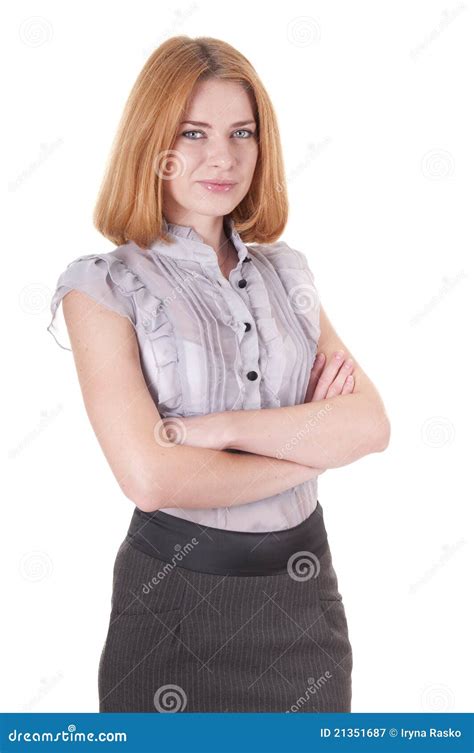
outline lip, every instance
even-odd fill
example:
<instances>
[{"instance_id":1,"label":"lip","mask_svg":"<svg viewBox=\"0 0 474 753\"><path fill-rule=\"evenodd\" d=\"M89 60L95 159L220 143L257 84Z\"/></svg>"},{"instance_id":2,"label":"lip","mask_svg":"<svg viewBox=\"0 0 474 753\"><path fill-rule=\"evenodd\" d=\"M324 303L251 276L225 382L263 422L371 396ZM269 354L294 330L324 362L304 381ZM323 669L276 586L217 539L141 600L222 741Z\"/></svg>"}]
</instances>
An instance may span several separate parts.
<instances>
[{"instance_id":1,"label":"lip","mask_svg":"<svg viewBox=\"0 0 474 753\"><path fill-rule=\"evenodd\" d=\"M228 191L233 188L236 184L235 182L225 181L206 180L202 180L197 182L199 183L207 188L211 191Z\"/></svg>"}]
</instances>

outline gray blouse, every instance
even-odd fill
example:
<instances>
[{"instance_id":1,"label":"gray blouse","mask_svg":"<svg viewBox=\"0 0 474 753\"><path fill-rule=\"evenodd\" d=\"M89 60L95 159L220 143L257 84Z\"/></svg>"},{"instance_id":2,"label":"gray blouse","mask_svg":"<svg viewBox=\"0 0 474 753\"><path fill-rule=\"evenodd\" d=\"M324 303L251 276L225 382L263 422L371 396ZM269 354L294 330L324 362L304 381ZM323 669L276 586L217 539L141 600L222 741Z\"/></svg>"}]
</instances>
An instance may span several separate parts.
<instances>
[{"instance_id":1,"label":"gray blouse","mask_svg":"<svg viewBox=\"0 0 474 753\"><path fill-rule=\"evenodd\" d=\"M320 300L306 256L281 241L270 244L244 244L230 217L226 215L224 226L238 253L239 262L226 280L220 269L215 252L193 228L165 222L165 228L173 242L169 247L157 240L144 250L131 241L108 252L80 256L69 263L60 276L50 305L52 317L47 329L62 348L72 351L63 316L57 317L59 304L64 295L73 288L84 292L99 303L128 318L134 327L138 341L142 368L150 393L162 417L199 415L224 411L281 407L303 403L320 335L319 320ZM164 512L208 526L239 531L273 531L296 526L309 516L317 504L317 481L315 477L278 494L245 504L195 509L171 507L161 508Z\"/></svg>"}]
</instances>

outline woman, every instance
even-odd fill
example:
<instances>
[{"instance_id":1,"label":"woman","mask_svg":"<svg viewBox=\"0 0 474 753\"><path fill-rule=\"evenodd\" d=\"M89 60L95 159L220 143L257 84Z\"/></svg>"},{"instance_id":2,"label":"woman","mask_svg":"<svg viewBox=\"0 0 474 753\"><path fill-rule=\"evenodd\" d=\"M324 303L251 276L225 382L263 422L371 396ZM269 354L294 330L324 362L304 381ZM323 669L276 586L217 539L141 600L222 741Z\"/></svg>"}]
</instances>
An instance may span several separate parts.
<instances>
[{"instance_id":1,"label":"woman","mask_svg":"<svg viewBox=\"0 0 474 753\"><path fill-rule=\"evenodd\" d=\"M250 62L231 46L215 38L171 37L152 54L135 83L126 106L96 208L94 225L117 246L112 251L82 256L70 262L59 279L52 303L51 334L61 300L86 410L105 455L122 491L136 506L114 564L111 619L99 667L100 712L213 712L350 711L352 656L345 613L317 494L317 475L387 447L390 426L377 391L337 335L322 308L306 256L278 239L286 224L288 208L277 121L269 98Z\"/></svg>"}]
</instances>

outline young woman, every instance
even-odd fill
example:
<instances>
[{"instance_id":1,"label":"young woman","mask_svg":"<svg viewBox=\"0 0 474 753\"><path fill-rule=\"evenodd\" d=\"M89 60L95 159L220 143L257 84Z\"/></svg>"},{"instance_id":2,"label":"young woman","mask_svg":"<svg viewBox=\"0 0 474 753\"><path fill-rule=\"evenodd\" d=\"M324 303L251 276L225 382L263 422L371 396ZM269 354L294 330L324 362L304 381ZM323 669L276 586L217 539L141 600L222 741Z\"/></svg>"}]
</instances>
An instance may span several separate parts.
<instances>
[{"instance_id":1,"label":"young woman","mask_svg":"<svg viewBox=\"0 0 474 753\"><path fill-rule=\"evenodd\" d=\"M79 256L61 274L52 301L49 331L58 333L56 314L61 301L86 410L108 462L124 494L135 506L128 530L115 559L110 623L99 666L100 711L109 712L316 712L345 712L351 709L352 653L346 618L317 493L317 477L327 469L339 467L388 446L390 427L379 393L336 333L322 307L306 255L278 239L287 222L288 205L277 120L267 93L248 59L220 39L179 37L169 39L149 57L129 96L96 208L95 227L116 246L109 252Z\"/></svg>"}]
</instances>

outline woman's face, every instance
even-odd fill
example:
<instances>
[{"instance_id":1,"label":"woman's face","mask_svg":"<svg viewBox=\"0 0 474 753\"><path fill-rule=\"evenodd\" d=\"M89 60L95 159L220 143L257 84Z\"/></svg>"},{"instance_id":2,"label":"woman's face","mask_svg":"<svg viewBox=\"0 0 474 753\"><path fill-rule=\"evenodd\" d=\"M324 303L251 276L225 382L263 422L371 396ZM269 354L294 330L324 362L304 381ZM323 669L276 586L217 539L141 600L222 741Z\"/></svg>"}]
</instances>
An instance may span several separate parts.
<instances>
[{"instance_id":1,"label":"woman's face","mask_svg":"<svg viewBox=\"0 0 474 753\"><path fill-rule=\"evenodd\" d=\"M178 224L192 225L197 215L214 216L223 216L230 213L246 195L250 187L258 156L258 146L255 120L250 96L239 83L217 80L208 80L199 83L195 89L187 110L183 115L172 152L167 154L159 166L163 179L165 216ZM232 181L233 185L225 190L212 190L204 181Z\"/></svg>"}]
</instances>

